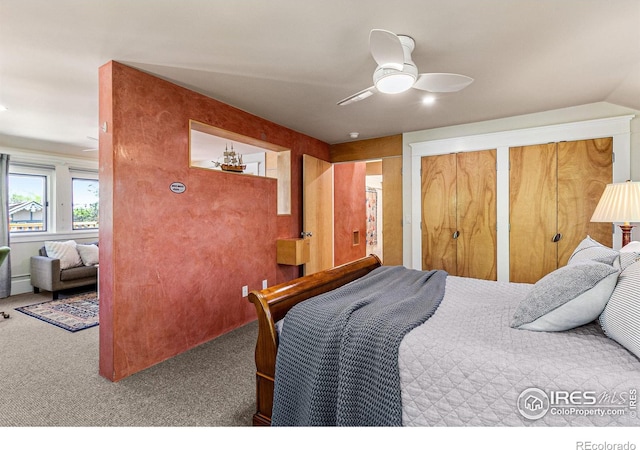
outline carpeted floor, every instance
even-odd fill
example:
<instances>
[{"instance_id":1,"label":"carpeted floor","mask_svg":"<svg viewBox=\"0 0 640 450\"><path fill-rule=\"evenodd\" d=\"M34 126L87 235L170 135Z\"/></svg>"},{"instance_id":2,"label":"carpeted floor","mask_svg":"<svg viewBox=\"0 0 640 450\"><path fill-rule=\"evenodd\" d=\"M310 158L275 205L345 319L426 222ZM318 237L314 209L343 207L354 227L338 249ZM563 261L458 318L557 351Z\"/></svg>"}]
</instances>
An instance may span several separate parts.
<instances>
[{"instance_id":1,"label":"carpeted floor","mask_svg":"<svg viewBox=\"0 0 640 450\"><path fill-rule=\"evenodd\" d=\"M0 309L11 314L11 319L0 319L0 427L30 426L49 427L216 427L249 426L255 409L255 377L254 350L257 333L257 322L252 323L116 383L111 382L98 375L98 346L99 326L72 333L16 311L13 308L50 300L50 293L19 295L0 300Z\"/></svg>"}]
</instances>

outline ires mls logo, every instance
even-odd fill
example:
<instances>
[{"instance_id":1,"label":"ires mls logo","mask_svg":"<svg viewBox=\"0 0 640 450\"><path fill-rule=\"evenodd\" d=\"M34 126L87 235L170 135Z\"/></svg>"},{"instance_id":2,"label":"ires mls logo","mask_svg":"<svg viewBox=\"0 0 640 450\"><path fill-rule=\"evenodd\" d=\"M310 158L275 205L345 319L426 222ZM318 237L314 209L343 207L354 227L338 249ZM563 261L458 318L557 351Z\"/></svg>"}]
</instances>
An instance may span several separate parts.
<instances>
[{"instance_id":1,"label":"ires mls logo","mask_svg":"<svg viewBox=\"0 0 640 450\"><path fill-rule=\"evenodd\" d=\"M530 420L536 420L545 416L549 410L551 403L548 395L543 390L536 388L528 388L522 392L518 398L517 403L518 410L522 416Z\"/></svg>"},{"instance_id":2,"label":"ires mls logo","mask_svg":"<svg viewBox=\"0 0 640 450\"><path fill-rule=\"evenodd\" d=\"M573 391L555 390L544 391L538 388L527 388L517 398L517 409L524 418L531 420L537 420L549 413L553 415L586 416L618 416L627 415L632 418L637 418L637 389L619 392L602 392L577 390Z\"/></svg>"}]
</instances>

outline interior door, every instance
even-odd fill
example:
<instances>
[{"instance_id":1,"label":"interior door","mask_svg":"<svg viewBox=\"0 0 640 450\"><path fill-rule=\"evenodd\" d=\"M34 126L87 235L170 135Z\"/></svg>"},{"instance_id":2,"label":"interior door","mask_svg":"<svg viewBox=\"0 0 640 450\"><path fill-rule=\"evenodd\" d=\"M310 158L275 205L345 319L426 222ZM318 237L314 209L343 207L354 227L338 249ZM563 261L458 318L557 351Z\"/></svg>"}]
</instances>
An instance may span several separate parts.
<instances>
[{"instance_id":1,"label":"interior door","mask_svg":"<svg viewBox=\"0 0 640 450\"><path fill-rule=\"evenodd\" d=\"M383 261L385 265L403 265L403 238L402 187L402 157L389 157L382 160L382 174L383 184L382 197L383 207L382 211L383 219Z\"/></svg>"},{"instance_id":2,"label":"interior door","mask_svg":"<svg viewBox=\"0 0 640 450\"><path fill-rule=\"evenodd\" d=\"M510 193L510 282L534 283L557 268L557 244L553 239L557 231L557 170L556 143L510 148Z\"/></svg>"},{"instance_id":3,"label":"interior door","mask_svg":"<svg viewBox=\"0 0 640 450\"><path fill-rule=\"evenodd\" d=\"M457 275L462 276L490 280L497 280L497 223L496 192L497 186L496 149L488 150L457 153L457 186L456 190L457 204L457 226L460 234L457 240Z\"/></svg>"},{"instance_id":4,"label":"interior door","mask_svg":"<svg viewBox=\"0 0 640 450\"><path fill-rule=\"evenodd\" d=\"M563 234L563 238L558 242L558 267L564 266L578 244L588 235L604 245L612 247L612 224L591 222L591 217L607 184L612 182L613 170L613 138L602 138L586 140L563 142L558 143L558 232Z\"/></svg>"},{"instance_id":5,"label":"interior door","mask_svg":"<svg viewBox=\"0 0 640 450\"><path fill-rule=\"evenodd\" d=\"M310 240L310 260L304 266L304 275L312 274L333 267L334 259L333 251L334 247L333 238L334 233L333 194L333 164L305 154L303 158L303 229Z\"/></svg>"},{"instance_id":6,"label":"interior door","mask_svg":"<svg viewBox=\"0 0 640 450\"><path fill-rule=\"evenodd\" d=\"M425 157L421 158L421 172L422 220L421 225L422 233L422 270L442 269L453 275L457 275L457 247L454 235L457 229L456 216L456 154L445 154Z\"/></svg>"}]
</instances>

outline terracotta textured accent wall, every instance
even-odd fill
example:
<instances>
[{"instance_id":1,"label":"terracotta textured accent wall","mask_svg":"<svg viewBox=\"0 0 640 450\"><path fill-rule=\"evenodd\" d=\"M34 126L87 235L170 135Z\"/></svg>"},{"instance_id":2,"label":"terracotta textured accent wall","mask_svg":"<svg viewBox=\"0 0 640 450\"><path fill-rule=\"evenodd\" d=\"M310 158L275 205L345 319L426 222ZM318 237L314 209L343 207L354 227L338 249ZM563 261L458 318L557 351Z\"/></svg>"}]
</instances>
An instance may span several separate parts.
<instances>
[{"instance_id":1,"label":"terracotta textured accent wall","mask_svg":"<svg viewBox=\"0 0 640 450\"><path fill-rule=\"evenodd\" d=\"M300 268L276 264L276 238L297 237L301 230L301 154L306 153L324 159L329 158L329 145L119 63L109 62L100 68L100 124L107 123L107 132L100 132L100 187L101 209L100 245L100 375L116 381L199 345L255 319L254 306L241 296L241 287L248 284L249 290L260 289L263 278L271 285L298 277ZM292 215L278 216L276 208L276 181L268 178L231 174L189 167L189 118L197 121L289 148L292 153ZM184 183L186 192L179 194L170 191L173 182Z\"/></svg>"},{"instance_id":2,"label":"terracotta textured accent wall","mask_svg":"<svg viewBox=\"0 0 640 450\"><path fill-rule=\"evenodd\" d=\"M334 165L334 265L340 265L357 259L366 256L366 205L365 201L366 181L366 162L342 163ZM359 244L354 246L354 231L359 232Z\"/></svg>"}]
</instances>

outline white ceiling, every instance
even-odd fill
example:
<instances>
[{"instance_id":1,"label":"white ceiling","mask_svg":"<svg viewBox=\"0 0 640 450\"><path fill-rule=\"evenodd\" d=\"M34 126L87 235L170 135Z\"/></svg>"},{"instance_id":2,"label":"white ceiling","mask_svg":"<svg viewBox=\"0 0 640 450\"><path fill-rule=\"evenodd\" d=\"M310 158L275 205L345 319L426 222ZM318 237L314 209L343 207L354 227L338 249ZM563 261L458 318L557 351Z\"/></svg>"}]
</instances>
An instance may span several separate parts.
<instances>
[{"instance_id":1,"label":"white ceiling","mask_svg":"<svg viewBox=\"0 0 640 450\"><path fill-rule=\"evenodd\" d=\"M640 0L245 0L0 0L0 104L10 108L0 114L0 146L41 149L97 158L97 152L81 152L95 146L98 123L98 67L113 59L149 72L285 126L330 143L349 141L349 132L358 131L362 139L605 101L640 110ZM376 65L369 53L368 35L374 27L412 36L417 43L412 57L421 72L453 72L474 77L474 84L456 94L441 94L432 107L421 104L422 92L414 89L395 96L379 94L349 106L336 106L337 101L372 85L372 74Z\"/></svg>"}]
</instances>

